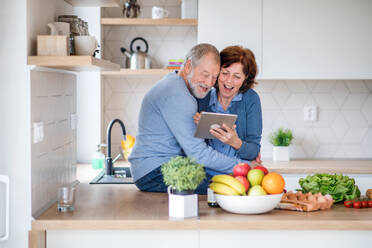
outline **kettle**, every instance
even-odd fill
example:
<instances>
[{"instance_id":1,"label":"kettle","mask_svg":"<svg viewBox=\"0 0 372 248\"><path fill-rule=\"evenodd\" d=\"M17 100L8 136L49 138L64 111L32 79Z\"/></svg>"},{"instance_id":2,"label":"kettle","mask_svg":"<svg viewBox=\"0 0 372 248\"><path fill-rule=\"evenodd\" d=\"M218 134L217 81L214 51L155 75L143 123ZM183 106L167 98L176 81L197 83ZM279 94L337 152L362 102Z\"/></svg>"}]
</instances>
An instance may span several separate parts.
<instances>
[{"instance_id":1,"label":"kettle","mask_svg":"<svg viewBox=\"0 0 372 248\"><path fill-rule=\"evenodd\" d=\"M123 47L120 48L120 50L123 54L129 58L130 69L150 69L151 67L151 59L147 54L149 48L148 44L146 40L140 37L139 37L132 39L130 46L130 52L126 49ZM135 41L137 41L138 40L143 41L146 47L145 52L141 51L141 47L139 46L136 47L136 51L133 50L133 45ZM125 65L128 67L128 64Z\"/></svg>"}]
</instances>

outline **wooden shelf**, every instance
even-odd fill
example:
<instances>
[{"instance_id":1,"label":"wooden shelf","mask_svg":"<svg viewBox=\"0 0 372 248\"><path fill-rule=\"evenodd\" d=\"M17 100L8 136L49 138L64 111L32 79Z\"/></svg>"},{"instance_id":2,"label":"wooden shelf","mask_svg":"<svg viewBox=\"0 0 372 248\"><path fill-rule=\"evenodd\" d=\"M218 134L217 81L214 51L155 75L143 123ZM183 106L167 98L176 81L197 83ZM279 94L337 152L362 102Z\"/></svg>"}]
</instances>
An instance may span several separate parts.
<instances>
[{"instance_id":1,"label":"wooden shelf","mask_svg":"<svg viewBox=\"0 0 372 248\"><path fill-rule=\"evenodd\" d=\"M101 18L101 24L104 25L172 25L195 26L199 23L197 19L172 19L168 18L162 19L145 19L137 18L133 19L127 18Z\"/></svg>"},{"instance_id":2,"label":"wooden shelf","mask_svg":"<svg viewBox=\"0 0 372 248\"><path fill-rule=\"evenodd\" d=\"M120 0L63 0L66 2L75 7L120 7Z\"/></svg>"},{"instance_id":3,"label":"wooden shelf","mask_svg":"<svg viewBox=\"0 0 372 248\"><path fill-rule=\"evenodd\" d=\"M103 71L100 75L107 76L151 76L163 76L172 71L174 70L164 69L138 69L134 70L130 69L120 69L120 71Z\"/></svg>"},{"instance_id":4,"label":"wooden shelf","mask_svg":"<svg viewBox=\"0 0 372 248\"><path fill-rule=\"evenodd\" d=\"M58 69L74 71L103 71L107 70L112 71L120 69L120 65L111 62L106 60L95 58L91 56L28 56L28 65L33 65L51 68Z\"/></svg>"}]
</instances>

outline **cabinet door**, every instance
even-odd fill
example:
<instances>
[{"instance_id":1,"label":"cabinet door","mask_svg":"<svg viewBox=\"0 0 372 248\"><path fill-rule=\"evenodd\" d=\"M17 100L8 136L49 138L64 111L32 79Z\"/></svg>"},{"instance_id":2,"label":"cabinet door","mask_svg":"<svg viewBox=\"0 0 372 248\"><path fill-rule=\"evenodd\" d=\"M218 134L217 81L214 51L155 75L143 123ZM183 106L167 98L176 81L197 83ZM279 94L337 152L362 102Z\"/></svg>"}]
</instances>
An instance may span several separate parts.
<instances>
[{"instance_id":1,"label":"cabinet door","mask_svg":"<svg viewBox=\"0 0 372 248\"><path fill-rule=\"evenodd\" d=\"M263 78L278 78L291 79L295 78L310 79L372 79L372 1L366 0L264 0L263 5Z\"/></svg>"},{"instance_id":2,"label":"cabinet door","mask_svg":"<svg viewBox=\"0 0 372 248\"><path fill-rule=\"evenodd\" d=\"M224 0L202 0L197 2L199 2L198 39L198 43L210 43L216 46L220 50L228 46L235 45L241 45L252 50L256 57L260 76L262 56L261 50L262 38L261 20L262 20L262 0L232 0L228 1Z\"/></svg>"}]
</instances>

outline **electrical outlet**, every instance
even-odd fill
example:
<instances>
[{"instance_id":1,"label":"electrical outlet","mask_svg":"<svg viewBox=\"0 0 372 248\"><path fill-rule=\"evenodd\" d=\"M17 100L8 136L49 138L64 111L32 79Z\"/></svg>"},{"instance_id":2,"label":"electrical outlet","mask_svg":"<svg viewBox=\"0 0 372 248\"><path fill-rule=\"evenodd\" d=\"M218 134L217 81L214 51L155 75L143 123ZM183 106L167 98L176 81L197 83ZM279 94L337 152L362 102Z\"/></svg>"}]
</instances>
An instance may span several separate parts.
<instances>
[{"instance_id":1,"label":"electrical outlet","mask_svg":"<svg viewBox=\"0 0 372 248\"><path fill-rule=\"evenodd\" d=\"M317 106L305 106L304 109L304 120L307 121L317 121L317 114L318 116Z\"/></svg>"},{"instance_id":2,"label":"electrical outlet","mask_svg":"<svg viewBox=\"0 0 372 248\"><path fill-rule=\"evenodd\" d=\"M38 143L42 141L43 141L44 135L44 130L43 126L44 126L43 122L34 122L33 125L33 143Z\"/></svg>"}]
</instances>

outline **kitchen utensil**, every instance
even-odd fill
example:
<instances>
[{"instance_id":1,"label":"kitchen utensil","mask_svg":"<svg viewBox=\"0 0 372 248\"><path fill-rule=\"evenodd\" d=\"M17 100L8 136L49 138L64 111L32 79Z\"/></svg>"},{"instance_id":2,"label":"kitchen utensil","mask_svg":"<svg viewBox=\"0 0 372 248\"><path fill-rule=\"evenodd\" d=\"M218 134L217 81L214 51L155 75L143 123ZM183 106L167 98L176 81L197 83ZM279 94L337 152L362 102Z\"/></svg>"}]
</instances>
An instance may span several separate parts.
<instances>
[{"instance_id":1,"label":"kitchen utensil","mask_svg":"<svg viewBox=\"0 0 372 248\"><path fill-rule=\"evenodd\" d=\"M60 212L67 212L72 211L74 210L75 194L75 188L73 187L59 187L57 193L57 199L58 203L57 207Z\"/></svg>"},{"instance_id":2,"label":"kitchen utensil","mask_svg":"<svg viewBox=\"0 0 372 248\"><path fill-rule=\"evenodd\" d=\"M137 37L131 41L130 48L131 53L127 51L128 50L121 46L120 50L123 54L129 58L129 68L132 69L150 69L151 67L151 59L147 54L149 47L147 42L144 38L140 37ZM136 47L135 53L133 47L134 43L138 40L142 41L145 45L145 52L141 51L141 47L139 46ZM127 68L128 67L128 63L126 63Z\"/></svg>"},{"instance_id":3,"label":"kitchen utensil","mask_svg":"<svg viewBox=\"0 0 372 248\"><path fill-rule=\"evenodd\" d=\"M215 194L216 199L219 206L223 209L227 211L232 213L243 214L258 214L268 212L275 208L282 198L283 193L279 194L264 195L254 196L245 196L225 195Z\"/></svg>"},{"instance_id":4,"label":"kitchen utensil","mask_svg":"<svg viewBox=\"0 0 372 248\"><path fill-rule=\"evenodd\" d=\"M160 19L168 17L169 12L163 8L154 6L152 9L152 19Z\"/></svg>"},{"instance_id":5,"label":"kitchen utensil","mask_svg":"<svg viewBox=\"0 0 372 248\"><path fill-rule=\"evenodd\" d=\"M68 37L70 36L70 24L65 22L52 22L54 23L49 23L48 26L50 29L50 34L53 35L64 35Z\"/></svg>"},{"instance_id":6,"label":"kitchen utensil","mask_svg":"<svg viewBox=\"0 0 372 248\"><path fill-rule=\"evenodd\" d=\"M70 53L69 44L69 36L63 35L38 35L37 38L37 56L68 56Z\"/></svg>"},{"instance_id":7,"label":"kitchen utensil","mask_svg":"<svg viewBox=\"0 0 372 248\"><path fill-rule=\"evenodd\" d=\"M96 49L98 45L97 41L94 36L75 36L74 39L75 51L76 55L87 55L92 56Z\"/></svg>"},{"instance_id":8,"label":"kitchen utensil","mask_svg":"<svg viewBox=\"0 0 372 248\"><path fill-rule=\"evenodd\" d=\"M129 18L137 18L139 16L141 7L140 6L137 2L136 0L127 0L124 4L123 6L123 10L122 10L124 17Z\"/></svg>"}]
</instances>

